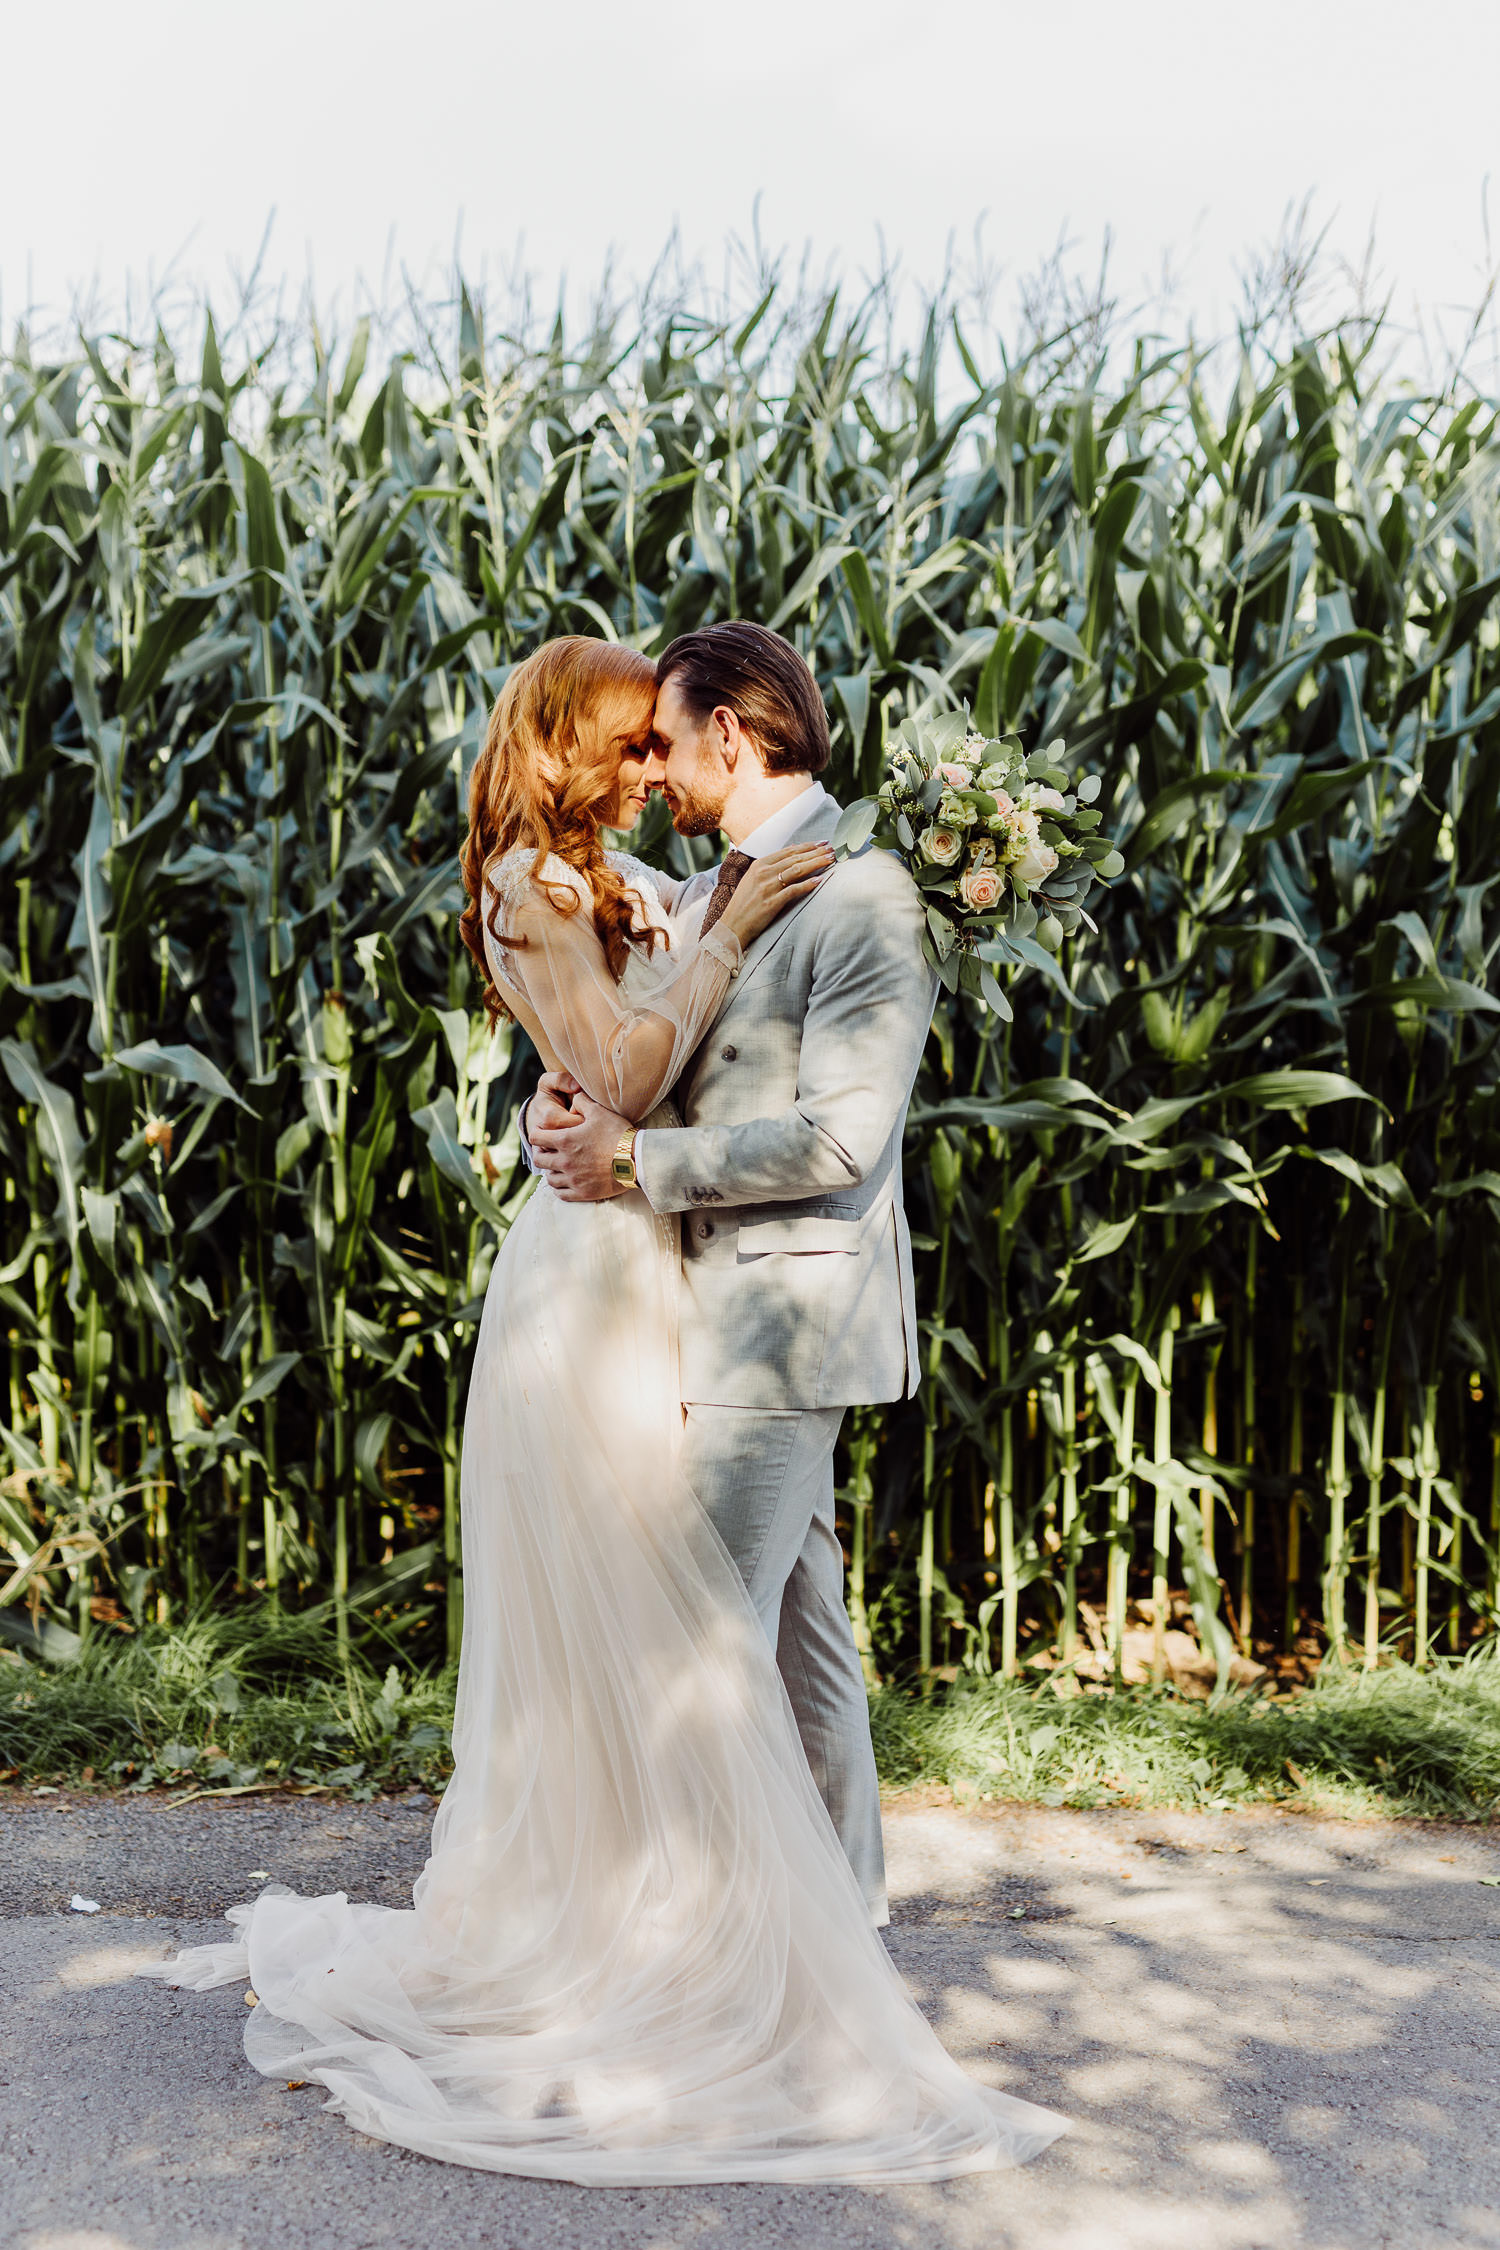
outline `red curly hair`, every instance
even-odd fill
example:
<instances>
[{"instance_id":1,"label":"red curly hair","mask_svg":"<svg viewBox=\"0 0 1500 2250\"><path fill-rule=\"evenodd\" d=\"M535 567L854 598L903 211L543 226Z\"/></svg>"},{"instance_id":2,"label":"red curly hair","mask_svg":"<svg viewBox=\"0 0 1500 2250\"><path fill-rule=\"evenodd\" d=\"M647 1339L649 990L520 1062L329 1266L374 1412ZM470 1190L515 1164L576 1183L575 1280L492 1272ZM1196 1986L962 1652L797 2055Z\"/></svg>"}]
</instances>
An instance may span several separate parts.
<instances>
[{"instance_id":1,"label":"red curly hair","mask_svg":"<svg viewBox=\"0 0 1500 2250\"><path fill-rule=\"evenodd\" d=\"M592 895L594 925L613 977L621 978L633 941L652 945L661 932L639 928L624 879L606 863L600 831L617 809L621 757L650 734L656 694L656 670L647 657L619 644L575 635L546 642L513 670L498 695L470 784L468 832L459 855L468 899L460 920L460 934L484 977L484 1002L492 1020L510 1012L493 982L484 949L484 927L501 944L513 943L496 928L497 900L484 918L485 877L502 854L518 847L535 849L537 877L551 854L582 874ZM560 912L573 913L581 903L570 888L548 887L548 897Z\"/></svg>"}]
</instances>

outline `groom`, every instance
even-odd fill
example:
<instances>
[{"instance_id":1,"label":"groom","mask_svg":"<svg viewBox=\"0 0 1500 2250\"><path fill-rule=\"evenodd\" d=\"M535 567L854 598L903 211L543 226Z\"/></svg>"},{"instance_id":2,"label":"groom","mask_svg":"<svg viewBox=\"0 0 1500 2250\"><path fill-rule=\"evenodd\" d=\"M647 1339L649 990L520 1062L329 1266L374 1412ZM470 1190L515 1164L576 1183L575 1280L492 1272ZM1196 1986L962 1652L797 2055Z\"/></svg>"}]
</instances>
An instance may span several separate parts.
<instances>
[{"instance_id":1,"label":"groom","mask_svg":"<svg viewBox=\"0 0 1500 2250\"><path fill-rule=\"evenodd\" d=\"M835 1529L833 1455L845 1409L911 1394L919 1368L909 1235L903 1210L900 1153L906 1112L937 989L921 951L922 911L916 889L893 856L870 850L844 861L755 940L674 1093L685 1128L637 1131L554 1075L544 1076L523 1120L534 1162L563 1200L599 1201L637 1184L658 1213L683 1213L682 1381L685 1406L685 1472L734 1558L774 1646L812 1772L878 1925L888 1920L878 1793L864 1681L844 1602L843 1559ZM652 782L662 788L680 834L723 834L731 847L717 873L695 877L676 908L714 921L752 859L791 844L831 839L841 810L816 778L830 757L826 714L810 670L786 641L754 623L727 622L675 639L659 662Z\"/></svg>"}]
</instances>

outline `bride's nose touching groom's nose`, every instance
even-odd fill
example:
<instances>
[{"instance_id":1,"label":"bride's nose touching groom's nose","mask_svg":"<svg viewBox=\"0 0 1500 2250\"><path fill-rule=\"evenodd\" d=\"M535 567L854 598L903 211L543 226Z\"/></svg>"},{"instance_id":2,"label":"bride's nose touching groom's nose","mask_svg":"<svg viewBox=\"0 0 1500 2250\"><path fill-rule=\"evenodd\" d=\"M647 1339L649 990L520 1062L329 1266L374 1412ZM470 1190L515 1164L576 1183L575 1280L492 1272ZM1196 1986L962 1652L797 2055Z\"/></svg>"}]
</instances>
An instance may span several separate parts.
<instances>
[{"instance_id":1,"label":"bride's nose touching groom's nose","mask_svg":"<svg viewBox=\"0 0 1500 2250\"><path fill-rule=\"evenodd\" d=\"M661 790L665 781L667 764L666 749L654 731L647 746L647 752L642 781L647 790L653 793Z\"/></svg>"}]
</instances>

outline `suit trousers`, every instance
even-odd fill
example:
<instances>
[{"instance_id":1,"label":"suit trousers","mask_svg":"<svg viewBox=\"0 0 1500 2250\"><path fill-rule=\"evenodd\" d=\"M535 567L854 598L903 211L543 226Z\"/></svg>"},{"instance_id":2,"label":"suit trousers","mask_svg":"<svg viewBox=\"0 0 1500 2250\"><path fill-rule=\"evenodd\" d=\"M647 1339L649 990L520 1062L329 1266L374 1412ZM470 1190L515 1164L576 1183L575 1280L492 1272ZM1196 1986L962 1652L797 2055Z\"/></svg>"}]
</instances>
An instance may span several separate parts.
<instances>
[{"instance_id":1,"label":"suit trousers","mask_svg":"<svg viewBox=\"0 0 1500 2250\"><path fill-rule=\"evenodd\" d=\"M844 1408L782 1410L688 1403L685 1412L684 1470L739 1570L773 1646L811 1770L877 1926L889 1922L878 1787L865 1682L844 1599L844 1559L835 1528L833 1456Z\"/></svg>"}]
</instances>

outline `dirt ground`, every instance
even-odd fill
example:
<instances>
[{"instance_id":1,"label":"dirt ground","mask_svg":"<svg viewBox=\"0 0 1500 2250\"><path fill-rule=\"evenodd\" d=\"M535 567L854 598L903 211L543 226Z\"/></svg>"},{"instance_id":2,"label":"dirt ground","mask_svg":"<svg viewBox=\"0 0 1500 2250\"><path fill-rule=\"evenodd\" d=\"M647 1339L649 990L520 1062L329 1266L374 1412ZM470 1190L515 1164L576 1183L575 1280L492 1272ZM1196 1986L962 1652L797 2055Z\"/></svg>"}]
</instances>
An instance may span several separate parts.
<instances>
[{"instance_id":1,"label":"dirt ground","mask_svg":"<svg viewBox=\"0 0 1500 2250\"><path fill-rule=\"evenodd\" d=\"M8 1792L0 1794L0 2237L7 2250L447 2250L536 2245L552 2250L1161 2250L1500 2250L1500 1837L1487 1830L1335 1821L1276 1814L1073 1813L1028 1807L957 1809L936 1794L887 1806L895 1957L943 2039L975 2074L1067 2112L1074 2130L1026 2170L927 2188L588 2190L461 2171L367 2140L322 2111L319 2089L292 2092L258 2078L242 2059L240 1990L194 1995L131 1979L135 1964L221 1933L216 1917L268 1878L397 1905L421 1867L433 1805L419 1794L362 1806L265 1796L231 1803ZM99 1902L97 1915L71 1911L74 1893Z\"/></svg>"}]
</instances>

